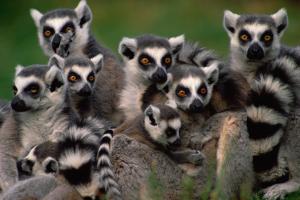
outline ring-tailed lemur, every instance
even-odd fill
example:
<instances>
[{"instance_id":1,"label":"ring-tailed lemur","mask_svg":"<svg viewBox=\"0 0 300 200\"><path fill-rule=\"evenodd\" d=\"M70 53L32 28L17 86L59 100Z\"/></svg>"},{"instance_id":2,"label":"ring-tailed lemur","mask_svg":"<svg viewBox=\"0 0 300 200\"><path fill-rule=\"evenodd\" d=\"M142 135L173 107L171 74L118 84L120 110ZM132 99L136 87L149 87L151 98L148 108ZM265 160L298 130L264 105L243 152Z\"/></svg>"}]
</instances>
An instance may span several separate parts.
<instances>
[{"instance_id":1,"label":"ring-tailed lemur","mask_svg":"<svg viewBox=\"0 0 300 200\"><path fill-rule=\"evenodd\" d=\"M65 59L56 55L52 56L49 61L49 65L55 65L62 69L64 73L65 78L68 83L67 91L68 95L69 104L78 115L82 119L89 117L103 118L101 111L101 106L96 99L95 83L97 80L97 74L101 70L103 63L103 58L102 54L98 54L98 55L90 59L83 56L69 57Z\"/></svg>"},{"instance_id":2,"label":"ring-tailed lemur","mask_svg":"<svg viewBox=\"0 0 300 200\"><path fill-rule=\"evenodd\" d=\"M85 0L81 0L77 7L74 9L56 9L43 14L34 9L31 9L31 15L37 27L38 31L39 42L46 55L51 56L55 54L55 53L63 57L72 57L84 54L89 58L93 58L99 54L103 54L103 66L97 75L95 83L95 101L99 110L98 112L108 120L115 122L115 124L119 124L123 117L119 112L118 108L119 102L119 95L122 89L124 80L124 73L119 61L116 57L110 50L99 45L91 34L90 26L92 21L92 12Z\"/></svg>"},{"instance_id":3,"label":"ring-tailed lemur","mask_svg":"<svg viewBox=\"0 0 300 200\"><path fill-rule=\"evenodd\" d=\"M0 140L0 182L2 190L4 191L18 181L18 174L16 166L16 159L20 156L24 155L31 147L49 139L51 137L55 137L65 130L68 125L71 117L67 111L68 109L65 104L66 85L64 81L63 75L58 68L39 65L33 65L25 68L21 66L17 66L14 80L13 89L15 95L11 102L11 112L1 127Z\"/></svg>"},{"instance_id":4,"label":"ring-tailed lemur","mask_svg":"<svg viewBox=\"0 0 300 200\"><path fill-rule=\"evenodd\" d=\"M120 108L124 113L126 119L132 119L136 117L141 110L141 102L144 92L150 85L154 84L158 85L163 84L168 81L167 69L173 66L175 62L175 57L182 47L184 42L184 36L173 37L168 39L152 35L144 35L134 38L130 38L124 37L119 45L119 52L123 57L125 68L125 87L121 93Z\"/></svg>"},{"instance_id":5,"label":"ring-tailed lemur","mask_svg":"<svg viewBox=\"0 0 300 200\"><path fill-rule=\"evenodd\" d=\"M38 145L34 146L26 156L18 161L18 165L21 171L30 175L43 174L52 174L59 179L74 187L80 194L84 198L96 199L102 195L101 191L108 195L109 199L121 199L121 195L114 177L110 160L110 153L111 141L113 132L110 130L106 131L102 136L95 132L93 127L85 126L86 127L71 126L62 136L55 141L48 141Z\"/></svg>"},{"instance_id":6,"label":"ring-tailed lemur","mask_svg":"<svg viewBox=\"0 0 300 200\"><path fill-rule=\"evenodd\" d=\"M161 151L165 153L173 160L179 164L183 164L190 163L198 166L202 164L204 158L202 154L198 151L189 149L180 150L181 142L181 135L180 131L181 127L181 120L178 112L173 108L166 105L158 104L156 105L150 105L145 109L144 113L140 114L136 117L134 119L125 121L123 124L114 130L114 135L120 134L124 134L130 137L135 139L140 142L145 144L150 147Z\"/></svg>"},{"instance_id":7,"label":"ring-tailed lemur","mask_svg":"<svg viewBox=\"0 0 300 200\"><path fill-rule=\"evenodd\" d=\"M288 115L295 107L300 97L300 54L294 49L282 47L280 40L288 24L288 19L286 10L282 9L272 15L239 15L225 10L224 17L224 27L230 37L231 61L231 67L244 75L251 89L247 105L247 125L250 138L250 144L253 156L253 165L256 176L258 189L264 188L264 198L271 199L282 198L288 193L300 189L300 183L288 169L289 162L294 162L285 158L279 154L282 149L281 142L284 137L285 128L288 120Z\"/></svg>"}]
</instances>

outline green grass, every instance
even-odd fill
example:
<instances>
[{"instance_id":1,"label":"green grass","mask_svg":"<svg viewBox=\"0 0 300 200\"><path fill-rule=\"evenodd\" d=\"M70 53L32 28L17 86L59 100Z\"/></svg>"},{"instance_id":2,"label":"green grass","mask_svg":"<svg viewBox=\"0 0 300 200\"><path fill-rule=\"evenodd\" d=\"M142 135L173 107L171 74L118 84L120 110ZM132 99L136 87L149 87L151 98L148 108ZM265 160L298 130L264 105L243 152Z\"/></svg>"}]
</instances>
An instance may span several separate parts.
<instances>
[{"instance_id":1,"label":"green grass","mask_svg":"<svg viewBox=\"0 0 300 200\"><path fill-rule=\"evenodd\" d=\"M257 0L248 1L244 0L239 1L235 0L224 1L218 0L213 1L205 0L154 0L150 1L142 0L129 0L125 1L119 0L112 1L104 0L88 0L94 14L93 24L92 28L95 35L98 40L116 52L118 44L123 36L134 36L145 33L152 33L164 36L172 36L184 33L189 40L196 41L209 48L213 49L222 56L226 56L228 47L228 39L226 34L222 27L222 18L224 9L230 9L236 12L243 13L272 13L283 7L288 8L289 18L289 27L283 39L288 45L294 45L299 43L299 38L300 28L298 24L298 19L300 19L300 4L295 0L267 0L263 1ZM17 64L29 65L39 63L47 63L47 58L43 54L38 44L35 26L29 14L29 8L36 8L43 12L59 7L67 7L71 8L76 6L78 1L70 0L53 0L49 1L29 0L13 0L2 2L0 9L1 28L0 35L0 55L1 59L0 70L0 98L10 99L12 97L11 86L14 73L14 69Z\"/></svg>"}]
</instances>

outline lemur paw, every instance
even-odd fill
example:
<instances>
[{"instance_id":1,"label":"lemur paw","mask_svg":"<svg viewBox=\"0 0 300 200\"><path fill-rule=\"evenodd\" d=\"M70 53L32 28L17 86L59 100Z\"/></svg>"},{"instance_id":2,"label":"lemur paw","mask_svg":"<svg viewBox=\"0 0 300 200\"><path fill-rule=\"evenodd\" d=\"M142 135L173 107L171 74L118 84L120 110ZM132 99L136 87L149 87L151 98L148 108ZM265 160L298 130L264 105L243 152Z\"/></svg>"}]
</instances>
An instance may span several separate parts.
<instances>
[{"instance_id":1,"label":"lemur paw","mask_svg":"<svg viewBox=\"0 0 300 200\"><path fill-rule=\"evenodd\" d=\"M189 150L191 151L187 158L188 158L188 159L190 163L195 165L197 166L202 165L205 158L204 153L203 155L200 151L196 150Z\"/></svg>"},{"instance_id":2,"label":"lemur paw","mask_svg":"<svg viewBox=\"0 0 300 200\"><path fill-rule=\"evenodd\" d=\"M277 200L281 199L280 200L284 199L285 195L286 197L287 192L284 187L283 188L281 184L276 184L278 185L274 185L267 188L263 190L263 198L267 200Z\"/></svg>"}]
</instances>

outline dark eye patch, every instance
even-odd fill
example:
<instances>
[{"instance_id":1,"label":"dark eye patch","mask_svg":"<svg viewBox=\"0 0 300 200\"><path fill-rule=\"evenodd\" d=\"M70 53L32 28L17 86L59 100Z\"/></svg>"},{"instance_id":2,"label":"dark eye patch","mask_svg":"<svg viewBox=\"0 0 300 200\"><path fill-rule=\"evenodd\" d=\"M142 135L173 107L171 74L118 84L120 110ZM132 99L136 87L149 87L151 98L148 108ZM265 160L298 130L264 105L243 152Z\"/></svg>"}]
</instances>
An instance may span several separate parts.
<instances>
[{"instance_id":1,"label":"dark eye patch","mask_svg":"<svg viewBox=\"0 0 300 200\"><path fill-rule=\"evenodd\" d=\"M44 37L48 38L52 36L53 34L54 36L55 31L54 28L53 28L49 26L44 26L43 29L43 33ZM45 37L45 32L48 31L51 33L51 35L47 37L46 35Z\"/></svg>"},{"instance_id":2,"label":"dark eye patch","mask_svg":"<svg viewBox=\"0 0 300 200\"><path fill-rule=\"evenodd\" d=\"M142 69L145 70L150 69L148 68L152 66L155 65L155 60L149 55L145 53L143 53L138 57L138 61ZM144 64L143 61L143 59L148 59L149 63L148 64Z\"/></svg>"},{"instance_id":3,"label":"dark eye patch","mask_svg":"<svg viewBox=\"0 0 300 200\"><path fill-rule=\"evenodd\" d=\"M249 32L243 29L239 32L239 39L240 43L244 45L248 42L252 40L252 38ZM247 40L243 40L241 39L243 35L247 36L248 39Z\"/></svg>"},{"instance_id":4,"label":"dark eye patch","mask_svg":"<svg viewBox=\"0 0 300 200\"><path fill-rule=\"evenodd\" d=\"M207 95L207 91L208 91L206 86L207 85L203 84L198 88L198 94L202 96L206 96Z\"/></svg>"},{"instance_id":5,"label":"dark eye patch","mask_svg":"<svg viewBox=\"0 0 300 200\"><path fill-rule=\"evenodd\" d=\"M30 84L26 87L25 87L24 91L31 96L35 97L36 96L38 95L40 91L40 87L38 83L32 83Z\"/></svg>"},{"instance_id":6,"label":"dark eye patch","mask_svg":"<svg viewBox=\"0 0 300 200\"><path fill-rule=\"evenodd\" d=\"M94 82L95 80L95 73L93 72L91 72L87 77L88 82ZM94 77L93 78L93 79L90 78Z\"/></svg>"},{"instance_id":7,"label":"dark eye patch","mask_svg":"<svg viewBox=\"0 0 300 200\"><path fill-rule=\"evenodd\" d=\"M172 64L172 57L170 53L167 53L167 54L163 56L161 60L161 64L166 67L167 70Z\"/></svg>"},{"instance_id":8,"label":"dark eye patch","mask_svg":"<svg viewBox=\"0 0 300 200\"><path fill-rule=\"evenodd\" d=\"M266 46L270 46L272 44L273 40L273 32L270 30L266 30L268 31L265 31L262 35L260 39L265 45ZM269 36L270 38L270 40L265 40L266 38L264 37Z\"/></svg>"},{"instance_id":9,"label":"dark eye patch","mask_svg":"<svg viewBox=\"0 0 300 200\"><path fill-rule=\"evenodd\" d=\"M73 23L74 22L68 22L62 27L60 32L65 33L67 33L69 28L71 28L73 33L75 31L75 27Z\"/></svg>"},{"instance_id":10,"label":"dark eye patch","mask_svg":"<svg viewBox=\"0 0 300 200\"><path fill-rule=\"evenodd\" d=\"M12 87L14 95L16 95L16 94L18 91L17 87L14 85Z\"/></svg>"},{"instance_id":11,"label":"dark eye patch","mask_svg":"<svg viewBox=\"0 0 300 200\"><path fill-rule=\"evenodd\" d=\"M182 99L183 97L178 96L179 91L183 90L185 92L186 96L190 96L191 94L190 90L188 90L190 89L182 85L178 85L175 91L176 95L178 98Z\"/></svg>"},{"instance_id":12,"label":"dark eye patch","mask_svg":"<svg viewBox=\"0 0 300 200\"><path fill-rule=\"evenodd\" d=\"M75 82L81 79L81 78L76 72L72 71L70 71L68 75L68 78L69 82ZM75 76L76 77L76 81L71 81L70 78L71 76Z\"/></svg>"}]
</instances>

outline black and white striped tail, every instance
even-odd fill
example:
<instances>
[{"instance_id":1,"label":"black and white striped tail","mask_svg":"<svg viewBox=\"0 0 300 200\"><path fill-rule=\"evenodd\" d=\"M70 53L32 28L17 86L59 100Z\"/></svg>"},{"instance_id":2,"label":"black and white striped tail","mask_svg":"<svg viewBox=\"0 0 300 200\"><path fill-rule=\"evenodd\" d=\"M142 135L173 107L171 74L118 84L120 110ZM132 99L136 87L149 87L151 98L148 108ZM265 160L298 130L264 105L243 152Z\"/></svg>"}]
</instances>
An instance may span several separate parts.
<instances>
[{"instance_id":1,"label":"black and white striped tail","mask_svg":"<svg viewBox=\"0 0 300 200\"><path fill-rule=\"evenodd\" d=\"M110 199L118 200L122 199L118 184L115 180L115 177L112 169L112 165L110 160L111 142L113 135L113 131L111 130L107 130L103 135L101 139L97 157L97 167L100 173L100 182L105 192L109 198Z\"/></svg>"},{"instance_id":2,"label":"black and white striped tail","mask_svg":"<svg viewBox=\"0 0 300 200\"><path fill-rule=\"evenodd\" d=\"M266 187L278 183L286 182L289 178L289 171L285 162L282 158L278 156L280 151L280 145L289 114L296 104L299 99L300 85L300 72L295 63L288 58L283 57L283 58L278 59L271 64L267 64L259 68L256 74L255 79L251 85L251 91L249 95L249 101L247 105L247 125L253 156L253 165L259 185L262 187Z\"/></svg>"},{"instance_id":3,"label":"black and white striped tail","mask_svg":"<svg viewBox=\"0 0 300 200\"><path fill-rule=\"evenodd\" d=\"M195 44L189 43L185 43L182 49L177 56L177 62L183 64L187 64L194 65L200 67L206 67L210 66L214 64L219 65L220 62L215 54L209 50L205 48L201 47L196 43Z\"/></svg>"}]
</instances>

